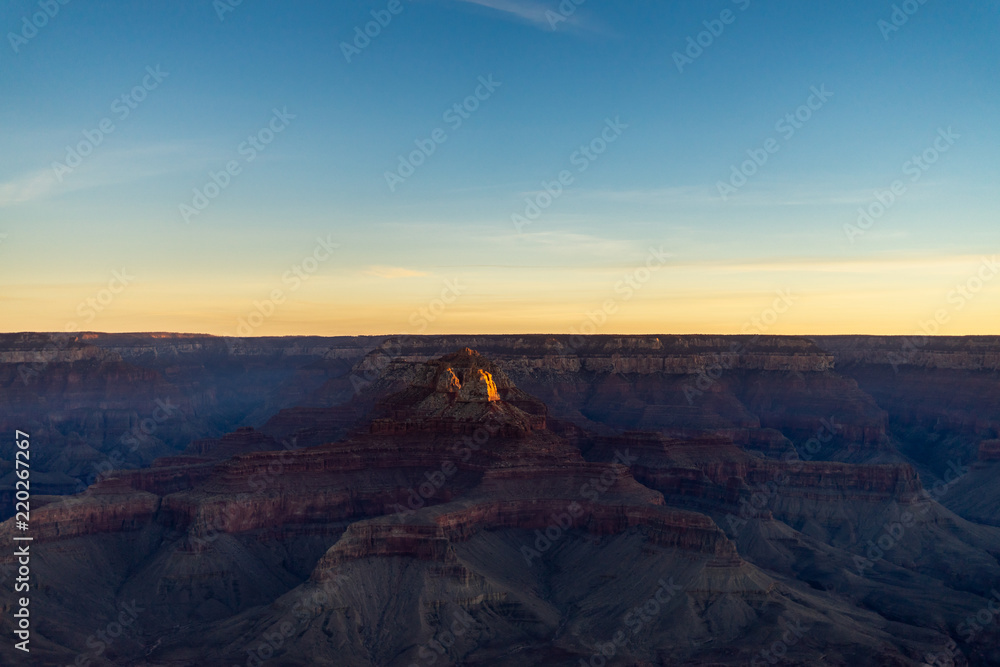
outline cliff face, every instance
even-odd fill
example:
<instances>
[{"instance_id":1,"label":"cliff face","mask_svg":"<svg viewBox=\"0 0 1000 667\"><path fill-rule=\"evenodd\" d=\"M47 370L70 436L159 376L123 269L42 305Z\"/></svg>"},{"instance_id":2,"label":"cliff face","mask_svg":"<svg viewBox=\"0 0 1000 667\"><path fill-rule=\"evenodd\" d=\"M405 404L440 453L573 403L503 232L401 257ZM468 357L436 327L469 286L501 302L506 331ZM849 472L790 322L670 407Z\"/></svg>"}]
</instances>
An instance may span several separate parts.
<instances>
[{"instance_id":1,"label":"cliff face","mask_svg":"<svg viewBox=\"0 0 1000 667\"><path fill-rule=\"evenodd\" d=\"M877 346L864 354L816 339L752 337L439 337L414 339L398 350L391 340L280 339L224 340L207 337L84 335L64 361L52 361L36 379L66 401L66 414L91 402L105 404L67 448L48 454L38 438L42 463L58 468L76 460L107 424L143 424L134 402L166 394L189 430L169 431L169 420L147 422L160 444L139 443L137 470L108 465L103 479L76 497L33 501L32 530L39 559L39 615L51 620L53 652L68 665L87 640L66 629L112 622L121 596L138 599L152 610L138 622L139 636L163 638L159 644L120 649L125 664L241 663L259 635L290 622L296 638L273 650L292 665L320 656L346 664L410 664L436 635L441 612L468 614L474 628L451 660L472 663L576 664L594 654L594 637L612 637L628 613L653 598L664 605L622 657L634 663L749 663L780 609L789 622L809 625L821 651L804 641L795 660L807 664L833 652L841 662L855 650L900 665L957 635L956 626L984 605L975 592L1000 584L1000 532L990 526L1000 495L987 493L1000 453L992 423L993 371L974 359L957 369L961 346L942 349L955 363L885 364ZM929 445L948 451L969 447L979 464L942 492L924 493ZM206 414L222 404L235 415L259 414L255 428L210 429ZM27 414L50 400L8 383L3 386ZM933 496L983 525L973 525L940 508ZM679 584L667 600L655 596L668 580ZM17 532L10 520L0 525L0 540ZM18 338L17 358L38 341ZM65 427L69 418L53 412L52 426ZM971 656L990 639L964 644ZM0 554L0 572L13 557Z\"/></svg>"},{"instance_id":2,"label":"cliff face","mask_svg":"<svg viewBox=\"0 0 1000 667\"><path fill-rule=\"evenodd\" d=\"M452 544L469 540L479 532L512 529L521 531L544 530L555 524L553 517L568 516L575 526L593 535L616 535L639 526L649 543L698 555L703 554L710 556L709 565L717 567L739 567L742 562L732 544L710 518L693 512L670 511L660 507L595 505L581 510L577 516L569 516L567 507L576 501L565 499L540 501L520 500L484 502L436 516L432 525L388 521L355 522L318 563L314 575L318 579L328 578L331 572L351 561L398 556L452 563L458 561Z\"/></svg>"},{"instance_id":3,"label":"cliff face","mask_svg":"<svg viewBox=\"0 0 1000 667\"><path fill-rule=\"evenodd\" d=\"M505 402L527 413L537 426L546 413L535 413L538 404L509 394L523 389L542 400L555 416L595 430L775 429L798 444L807 439L820 419L840 415L839 448L828 455L851 460L879 455L884 448L886 416L871 399L834 370L835 353L806 338L734 336L455 336L395 338L375 337L220 338L199 335L82 333L70 335L0 334L0 399L9 408L0 418L0 428L26 430L38 436L38 471L71 477L78 482L49 488L60 493L87 485L111 469L146 467L156 458L182 453L195 440L216 439L240 426L254 426L279 442L293 438L296 448L340 440L354 428L368 425L371 408L383 397L411 385L414 365L468 347L478 350L510 378L508 385L495 387ZM9 443L0 443L0 454L10 454Z\"/></svg>"},{"instance_id":4,"label":"cliff face","mask_svg":"<svg viewBox=\"0 0 1000 667\"><path fill-rule=\"evenodd\" d=\"M32 513L31 536L38 542L65 540L81 536L107 534L135 531L149 525L159 509L161 498L155 494L139 491L124 484L113 483L93 487L85 496L75 496L63 501L46 503ZM3 525L13 528L9 521ZM7 535L17 534L10 530Z\"/></svg>"},{"instance_id":5,"label":"cliff face","mask_svg":"<svg viewBox=\"0 0 1000 667\"><path fill-rule=\"evenodd\" d=\"M990 371L1000 370L1000 336L968 336L962 337L932 336L818 336L810 338L820 347L828 352L838 365L869 365L899 367L906 366L929 369L946 370Z\"/></svg>"},{"instance_id":6,"label":"cliff face","mask_svg":"<svg viewBox=\"0 0 1000 667\"><path fill-rule=\"evenodd\" d=\"M432 362L418 365L410 387L380 402L375 410L378 417L372 423L371 432L382 434L403 434L413 431L472 435L477 429L486 429L495 424L501 435L512 437L529 434L533 430L545 429L545 405L519 390L497 365L467 347L460 351Z\"/></svg>"},{"instance_id":7,"label":"cliff face","mask_svg":"<svg viewBox=\"0 0 1000 667\"><path fill-rule=\"evenodd\" d=\"M992 459L991 445L981 443L995 440L1000 434L1000 338L993 336L943 337L889 337L846 336L814 338L816 344L830 351L836 359L837 372L856 381L860 390L871 396L886 415L886 432L895 448L916 466L927 485L954 481L952 470ZM948 492L940 501L966 518L979 518L1000 512L1000 499L985 506L967 494Z\"/></svg>"},{"instance_id":8,"label":"cliff face","mask_svg":"<svg viewBox=\"0 0 1000 667\"><path fill-rule=\"evenodd\" d=\"M852 380L833 371L834 357L805 338L681 336L637 337L598 336L588 337L549 336L468 337L447 336L387 340L370 352L351 374L362 393L387 391L411 380L413 365L460 345L474 346L506 373L514 383L546 402L551 415L598 432L633 429L682 433L705 431L753 431L748 437L760 442L774 438L763 433L782 434L797 444L803 444L821 428L821 421L835 417L839 426L823 457L860 461L883 456L888 450L885 412Z\"/></svg>"},{"instance_id":9,"label":"cliff face","mask_svg":"<svg viewBox=\"0 0 1000 667\"><path fill-rule=\"evenodd\" d=\"M0 334L0 430L21 430L32 434L32 470L52 477L43 492L72 494L114 469L148 467L155 458L181 453L192 441L218 437L241 425L257 426L283 407L304 404L307 395L331 379L344 375L376 342L352 338L229 339L206 336L164 334ZM14 482L4 476L14 455L10 439L0 441L0 502ZM0 506L0 518L12 515L13 505Z\"/></svg>"},{"instance_id":10,"label":"cliff face","mask_svg":"<svg viewBox=\"0 0 1000 667\"><path fill-rule=\"evenodd\" d=\"M609 336L524 335L520 336L427 336L384 340L361 368L379 367L379 356L410 361L422 360L438 356L463 345L472 348L518 375L535 370L637 373L666 373L694 374L713 364L722 363L735 369L819 372L832 368L834 358L811 341L803 338L759 336Z\"/></svg>"}]
</instances>

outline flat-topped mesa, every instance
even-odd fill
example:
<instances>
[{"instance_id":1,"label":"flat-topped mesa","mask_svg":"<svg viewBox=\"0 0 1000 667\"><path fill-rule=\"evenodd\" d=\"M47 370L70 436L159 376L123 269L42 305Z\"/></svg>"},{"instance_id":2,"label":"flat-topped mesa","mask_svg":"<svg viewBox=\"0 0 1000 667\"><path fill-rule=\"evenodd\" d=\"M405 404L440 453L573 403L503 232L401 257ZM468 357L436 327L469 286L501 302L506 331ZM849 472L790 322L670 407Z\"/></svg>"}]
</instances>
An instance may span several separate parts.
<instances>
[{"instance_id":1,"label":"flat-topped mesa","mask_svg":"<svg viewBox=\"0 0 1000 667\"><path fill-rule=\"evenodd\" d=\"M386 398L379 403L370 431L378 435L394 435L412 432L431 432L469 434L484 426L506 437L521 437L535 430L544 429L546 410L544 404L518 389L500 368L470 348L466 348L420 365L410 386Z\"/></svg>"}]
</instances>

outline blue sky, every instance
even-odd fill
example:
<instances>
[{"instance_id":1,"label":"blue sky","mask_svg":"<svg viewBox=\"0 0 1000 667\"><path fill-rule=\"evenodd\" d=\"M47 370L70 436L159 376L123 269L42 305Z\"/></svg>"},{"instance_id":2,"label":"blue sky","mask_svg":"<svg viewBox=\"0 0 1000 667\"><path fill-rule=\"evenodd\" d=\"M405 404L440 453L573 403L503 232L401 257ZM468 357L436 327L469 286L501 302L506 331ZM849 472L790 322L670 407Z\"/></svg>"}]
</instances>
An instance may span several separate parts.
<instances>
[{"instance_id":1,"label":"blue sky","mask_svg":"<svg viewBox=\"0 0 1000 667\"><path fill-rule=\"evenodd\" d=\"M13 0L2 9L0 57L0 267L4 329L178 330L230 334L277 289L285 298L251 330L256 334L417 332L563 332L580 329L611 299L616 308L595 330L609 332L740 332L785 289L799 298L767 331L774 333L876 332L909 334L942 306L949 312L941 333L995 333L999 281L986 280L961 309L948 296L975 275L997 248L1000 2L958 2L888 2L622 2L530 0L413 0L337 3L303 2L68 2L34 32L26 26L47 4ZM573 179L538 217L517 230L511 219L566 169ZM447 138L392 190L385 175L438 129ZM718 186L772 138L779 148L724 200ZM181 210L231 161L240 169L202 211L186 217ZM844 229L898 180L902 194L861 235ZM293 289L283 275L314 253L319 237L340 245ZM68 149L94 135L105 118L115 126L71 172L58 173ZM670 254L627 298L614 286L645 263L650 246ZM246 140L271 124L277 109L287 125L249 162ZM373 18L372 12L392 19L348 59L343 49ZM99 308L87 305L123 267L136 278ZM576 152L599 137L609 120L624 128L593 160ZM430 319L419 314L456 278L465 288ZM146 79L152 86L124 119L120 100ZM482 95L457 128L444 113L477 93ZM699 35L705 47L679 70L675 60ZM809 117L789 137L776 122L796 112ZM833 95L807 112L801 111L815 88ZM924 170L905 163L926 151L936 160ZM500 83L485 95L479 78Z\"/></svg>"}]
</instances>

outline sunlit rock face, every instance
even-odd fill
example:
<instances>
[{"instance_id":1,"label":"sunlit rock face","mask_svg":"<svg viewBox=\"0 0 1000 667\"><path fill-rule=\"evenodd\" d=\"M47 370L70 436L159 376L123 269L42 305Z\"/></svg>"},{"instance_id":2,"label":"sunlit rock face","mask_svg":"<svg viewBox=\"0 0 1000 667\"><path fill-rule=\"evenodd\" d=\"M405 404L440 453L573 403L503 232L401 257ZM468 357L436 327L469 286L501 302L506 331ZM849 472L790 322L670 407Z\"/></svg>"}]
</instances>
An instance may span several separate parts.
<instances>
[{"instance_id":1,"label":"sunlit rock face","mask_svg":"<svg viewBox=\"0 0 1000 667\"><path fill-rule=\"evenodd\" d=\"M499 401L500 399L495 383L490 373L482 369L475 369L470 371L465 383L461 387L458 397L458 401L472 403L476 402L480 403L485 402Z\"/></svg>"},{"instance_id":2,"label":"sunlit rock face","mask_svg":"<svg viewBox=\"0 0 1000 667\"><path fill-rule=\"evenodd\" d=\"M449 394L458 392L461 388L461 383L459 379L451 368L446 368L438 377L436 387L436 392Z\"/></svg>"},{"instance_id":3,"label":"sunlit rock face","mask_svg":"<svg viewBox=\"0 0 1000 667\"><path fill-rule=\"evenodd\" d=\"M465 403L485 403L501 400L492 373L484 367L489 363L473 350L466 348L453 355L449 355L449 361L454 364L428 364L427 374L433 374L435 393L455 396L450 399ZM427 385L426 376L422 384Z\"/></svg>"},{"instance_id":4,"label":"sunlit rock face","mask_svg":"<svg viewBox=\"0 0 1000 667\"><path fill-rule=\"evenodd\" d=\"M419 365L408 388L385 397L376 407L377 416L371 427L372 432L385 434L417 431L450 433L471 432L488 424L509 435L516 434L526 435L533 430L544 429L546 409L542 403L519 389L497 365L470 348L465 348Z\"/></svg>"}]
</instances>

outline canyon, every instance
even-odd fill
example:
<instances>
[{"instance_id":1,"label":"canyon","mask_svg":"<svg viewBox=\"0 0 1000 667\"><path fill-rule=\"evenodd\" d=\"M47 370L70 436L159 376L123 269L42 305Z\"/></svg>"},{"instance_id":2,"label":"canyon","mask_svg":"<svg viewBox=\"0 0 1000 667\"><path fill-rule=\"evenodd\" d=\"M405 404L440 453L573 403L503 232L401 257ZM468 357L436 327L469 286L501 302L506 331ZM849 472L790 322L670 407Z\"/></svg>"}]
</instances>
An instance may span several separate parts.
<instances>
[{"instance_id":1,"label":"canyon","mask_svg":"<svg viewBox=\"0 0 1000 667\"><path fill-rule=\"evenodd\" d=\"M33 653L39 664L148 665L580 665L603 653L608 665L745 665L771 650L786 664L920 665L943 653L959 666L1000 664L1000 623L981 619L1000 578L1000 337L571 336L567 335L229 338L183 334L93 334L0 334L0 391L3 431L32 433ZM0 441L0 496L5 518L13 516L13 437ZM112 642L93 640L130 603L141 609L130 629ZM9 589L14 560L0 554L0 577ZM782 640L787 628L805 628L794 643ZM9 518L0 528L8 544L16 529ZM2 624L12 632L8 603Z\"/></svg>"}]
</instances>

